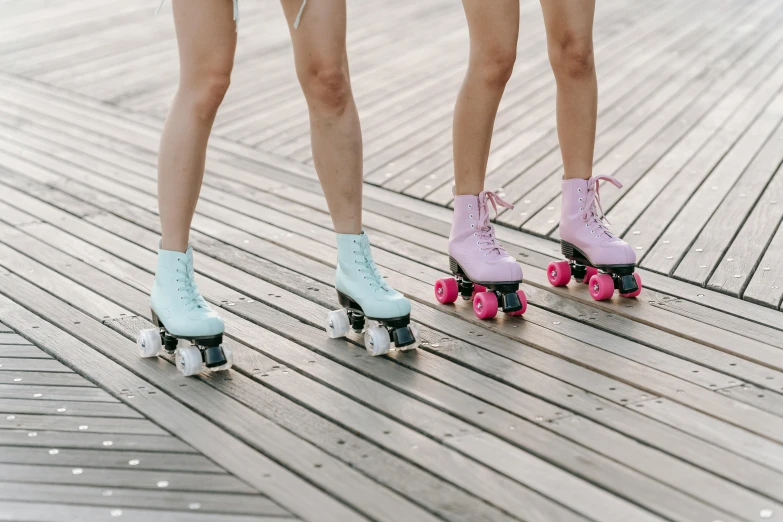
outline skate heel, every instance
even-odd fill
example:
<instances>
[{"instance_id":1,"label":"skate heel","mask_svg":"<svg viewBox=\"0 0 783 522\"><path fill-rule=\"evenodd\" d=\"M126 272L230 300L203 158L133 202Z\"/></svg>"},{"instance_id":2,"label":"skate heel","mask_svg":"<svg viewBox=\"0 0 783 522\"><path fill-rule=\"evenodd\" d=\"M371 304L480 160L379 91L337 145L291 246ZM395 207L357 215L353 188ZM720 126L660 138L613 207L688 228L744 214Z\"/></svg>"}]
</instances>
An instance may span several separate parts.
<instances>
[{"instance_id":1,"label":"skate heel","mask_svg":"<svg viewBox=\"0 0 783 522\"><path fill-rule=\"evenodd\" d=\"M343 309L332 311L327 315L326 328L327 334L332 338L340 338L346 336L351 329L360 334L365 333L365 347L372 356L382 355L389 352L392 342L398 349L405 350L416 348L419 330L410 321L410 315L393 318L379 318L366 316L361 306L354 299L338 290L338 301ZM366 328L366 319L378 322L379 325Z\"/></svg>"}]
</instances>

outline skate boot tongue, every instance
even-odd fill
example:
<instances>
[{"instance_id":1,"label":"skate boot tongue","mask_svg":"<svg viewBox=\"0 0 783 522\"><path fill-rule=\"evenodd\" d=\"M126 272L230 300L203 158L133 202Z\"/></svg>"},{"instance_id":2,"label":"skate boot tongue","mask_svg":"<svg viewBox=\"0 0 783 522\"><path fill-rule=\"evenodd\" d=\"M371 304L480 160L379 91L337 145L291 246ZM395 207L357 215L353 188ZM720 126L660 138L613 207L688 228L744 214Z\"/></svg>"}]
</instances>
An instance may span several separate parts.
<instances>
[{"instance_id":1,"label":"skate boot tongue","mask_svg":"<svg viewBox=\"0 0 783 522\"><path fill-rule=\"evenodd\" d=\"M606 218L600 202L599 183L602 180L608 181L618 188L622 188L622 184L614 177L606 175L592 176L587 182L587 190L584 207L579 209L583 212L581 218L595 235L597 231L596 237L600 237L604 234L611 238L615 237L608 229L606 224L610 224Z\"/></svg>"},{"instance_id":2,"label":"skate boot tongue","mask_svg":"<svg viewBox=\"0 0 783 522\"><path fill-rule=\"evenodd\" d=\"M478 195L479 207L479 223L478 230L475 234L478 239L479 251L484 251L486 257L508 256L507 253L496 239L494 226L491 222L488 202L492 204L496 217L498 212L498 205L505 208L514 209L513 205L506 202L493 192L489 191L483 191Z\"/></svg>"},{"instance_id":3,"label":"skate boot tongue","mask_svg":"<svg viewBox=\"0 0 783 522\"><path fill-rule=\"evenodd\" d=\"M369 286L373 287L375 292L381 291L390 293L391 289L387 284L377 267L371 255L369 239L366 233L362 233L360 243L360 251L355 253L359 255L355 262L363 266L359 270L368 282Z\"/></svg>"},{"instance_id":4,"label":"skate boot tongue","mask_svg":"<svg viewBox=\"0 0 783 522\"><path fill-rule=\"evenodd\" d=\"M184 305L189 312L199 308L208 308L208 305L201 295L195 282L193 258L191 249L189 248L185 256L178 258L179 264L176 272L181 275L176 279L180 286L176 289L183 294L181 297L185 301Z\"/></svg>"}]
</instances>

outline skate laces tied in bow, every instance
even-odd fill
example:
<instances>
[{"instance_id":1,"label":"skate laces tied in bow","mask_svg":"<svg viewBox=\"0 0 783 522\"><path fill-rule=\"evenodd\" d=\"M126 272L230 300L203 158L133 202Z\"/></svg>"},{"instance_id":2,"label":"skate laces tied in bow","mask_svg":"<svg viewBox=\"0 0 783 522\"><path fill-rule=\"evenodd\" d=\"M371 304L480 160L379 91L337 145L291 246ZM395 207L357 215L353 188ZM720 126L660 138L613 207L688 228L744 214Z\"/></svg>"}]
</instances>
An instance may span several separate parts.
<instances>
[{"instance_id":1,"label":"skate laces tied in bow","mask_svg":"<svg viewBox=\"0 0 783 522\"><path fill-rule=\"evenodd\" d=\"M585 205L578 209L582 212L581 219L586 222L586 227L594 226L596 228L591 228L591 233L600 232L595 236L600 238L603 233L610 237L615 237L606 226L609 222L605 215L600 203L599 182L604 180L609 182L619 189L623 186L616 178L606 175L592 176L587 181L587 192L584 198L579 199ZM596 206L598 211L596 213Z\"/></svg>"},{"instance_id":2,"label":"skate laces tied in bow","mask_svg":"<svg viewBox=\"0 0 783 522\"><path fill-rule=\"evenodd\" d=\"M507 254L495 237L495 230L490 220L489 206L487 202L491 203L495 211L496 218L498 213L498 206L510 209L514 209L514 206L501 199L498 195L491 191L483 191L478 195L479 207L479 213L478 220L479 222L478 231L473 234L479 239L477 243L480 246L479 251L486 251L485 256L493 255L494 256Z\"/></svg>"},{"instance_id":3,"label":"skate laces tied in bow","mask_svg":"<svg viewBox=\"0 0 783 522\"><path fill-rule=\"evenodd\" d=\"M180 298L186 301L185 306L188 311L192 311L198 308L207 308L206 303L201 296L195 281L194 269L192 259L177 258L181 266L177 269L177 273L184 274L185 278L178 278L176 281L182 284L177 290L185 294Z\"/></svg>"},{"instance_id":4,"label":"skate laces tied in bow","mask_svg":"<svg viewBox=\"0 0 783 522\"><path fill-rule=\"evenodd\" d=\"M370 286L377 286L375 292L382 290L386 292L391 291L382 275L379 271L371 256L369 240L366 234L362 234L359 247L360 251L354 251L354 254L361 254L361 258L354 261L362 266L356 270L361 273L365 273L364 278L371 281Z\"/></svg>"}]
</instances>

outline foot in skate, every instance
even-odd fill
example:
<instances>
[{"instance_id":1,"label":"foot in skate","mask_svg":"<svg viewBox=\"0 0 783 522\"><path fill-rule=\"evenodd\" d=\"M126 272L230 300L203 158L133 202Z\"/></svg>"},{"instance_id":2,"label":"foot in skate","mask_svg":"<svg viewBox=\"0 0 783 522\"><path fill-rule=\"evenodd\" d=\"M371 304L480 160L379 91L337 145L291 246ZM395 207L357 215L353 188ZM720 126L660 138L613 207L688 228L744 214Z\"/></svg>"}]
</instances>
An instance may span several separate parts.
<instances>
[{"instance_id":1,"label":"foot in skate","mask_svg":"<svg viewBox=\"0 0 783 522\"><path fill-rule=\"evenodd\" d=\"M589 285L591 296L596 300L606 300L613 296L615 289L624 297L635 297L640 294L642 287L641 278L635 271L636 256L630 245L610 232L604 222L605 218L600 204L599 183L603 179L621 189L623 185L612 176L593 176L590 180L578 179L563 180L563 200L560 226L561 250L566 259L550 263L547 270L547 277L553 286L565 286L572 277Z\"/></svg>"},{"instance_id":2,"label":"foot in skate","mask_svg":"<svg viewBox=\"0 0 783 522\"><path fill-rule=\"evenodd\" d=\"M468 195L456 196L454 202L454 214L449 243L450 267L453 277L438 280L435 285L435 297L441 304L454 303L460 294L464 300L472 300L475 315L483 320L495 317L499 309L510 315L522 315L526 310L527 302L524 292L519 289L522 278L522 271L518 262L504 250L495 236L495 229L490 220L489 203L497 211L497 205L507 208L514 208L491 191L483 191L478 196Z\"/></svg>"},{"instance_id":3,"label":"foot in skate","mask_svg":"<svg viewBox=\"0 0 783 522\"><path fill-rule=\"evenodd\" d=\"M419 335L416 325L410 322L411 305L408 299L388 285L379 271L372 258L368 236L363 232L359 234L337 234L338 260L336 275L336 287L338 298L342 308L328 313L326 323L326 329L329 336L333 338L345 337L352 328L356 333L364 332L366 349L373 356L386 354L394 346L402 351L417 348Z\"/></svg>"},{"instance_id":4,"label":"foot in skate","mask_svg":"<svg viewBox=\"0 0 783 522\"><path fill-rule=\"evenodd\" d=\"M156 327L139 332L137 343L141 357L156 357L162 349L169 354L175 354L176 365L185 376L198 375L204 366L213 371L228 370L232 365L232 355L229 347L223 345L224 322L202 297L194 280L193 253L190 245L185 253L159 249L157 267L151 295L152 320Z\"/></svg>"}]
</instances>

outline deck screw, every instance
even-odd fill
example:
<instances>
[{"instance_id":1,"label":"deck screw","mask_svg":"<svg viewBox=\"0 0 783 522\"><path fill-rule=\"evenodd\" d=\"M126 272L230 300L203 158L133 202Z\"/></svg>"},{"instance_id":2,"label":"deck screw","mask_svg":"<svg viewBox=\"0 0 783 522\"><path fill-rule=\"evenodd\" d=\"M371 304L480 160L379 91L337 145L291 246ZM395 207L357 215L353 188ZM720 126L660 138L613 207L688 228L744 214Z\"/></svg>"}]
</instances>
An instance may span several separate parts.
<instances>
[{"instance_id":1,"label":"deck screw","mask_svg":"<svg viewBox=\"0 0 783 522\"><path fill-rule=\"evenodd\" d=\"M773 514L772 510L767 509L760 511L760 517L766 519L767 519L771 518Z\"/></svg>"},{"instance_id":2,"label":"deck screw","mask_svg":"<svg viewBox=\"0 0 783 522\"><path fill-rule=\"evenodd\" d=\"M51 455L55 455L59 454L59 450L57 449L52 449L47 452Z\"/></svg>"},{"instance_id":3,"label":"deck screw","mask_svg":"<svg viewBox=\"0 0 783 522\"><path fill-rule=\"evenodd\" d=\"M75 475L79 475L83 474L83 469L79 468L76 468L72 470L72 474Z\"/></svg>"},{"instance_id":4,"label":"deck screw","mask_svg":"<svg viewBox=\"0 0 783 522\"><path fill-rule=\"evenodd\" d=\"M201 504L196 502L192 503L191 502L188 506L189 509L193 510L197 510L201 508Z\"/></svg>"},{"instance_id":5,"label":"deck screw","mask_svg":"<svg viewBox=\"0 0 783 522\"><path fill-rule=\"evenodd\" d=\"M140 464L140 461L137 459L133 459L128 462L128 464L131 466L136 466Z\"/></svg>"},{"instance_id":6,"label":"deck screw","mask_svg":"<svg viewBox=\"0 0 783 522\"><path fill-rule=\"evenodd\" d=\"M16 418L15 415L9 415L5 418L8 420L14 420Z\"/></svg>"},{"instance_id":7,"label":"deck screw","mask_svg":"<svg viewBox=\"0 0 783 522\"><path fill-rule=\"evenodd\" d=\"M635 235L640 235L640 231L637 230L632 232L634 236Z\"/></svg>"},{"instance_id":8,"label":"deck screw","mask_svg":"<svg viewBox=\"0 0 783 522\"><path fill-rule=\"evenodd\" d=\"M113 445L113 442L111 441L104 441L102 444L103 446L108 447Z\"/></svg>"},{"instance_id":9,"label":"deck screw","mask_svg":"<svg viewBox=\"0 0 783 522\"><path fill-rule=\"evenodd\" d=\"M697 252L703 252L703 249L702 248L698 248L694 250Z\"/></svg>"},{"instance_id":10,"label":"deck screw","mask_svg":"<svg viewBox=\"0 0 783 522\"><path fill-rule=\"evenodd\" d=\"M112 517L118 517L122 516L123 512L119 509L114 509L116 510L112 510L110 513Z\"/></svg>"},{"instance_id":11,"label":"deck screw","mask_svg":"<svg viewBox=\"0 0 783 522\"><path fill-rule=\"evenodd\" d=\"M638 246L637 245L636 250L642 250L643 248L642 246Z\"/></svg>"},{"instance_id":12,"label":"deck screw","mask_svg":"<svg viewBox=\"0 0 783 522\"><path fill-rule=\"evenodd\" d=\"M670 242L669 240L665 240L664 239L663 244L669 244Z\"/></svg>"}]
</instances>

